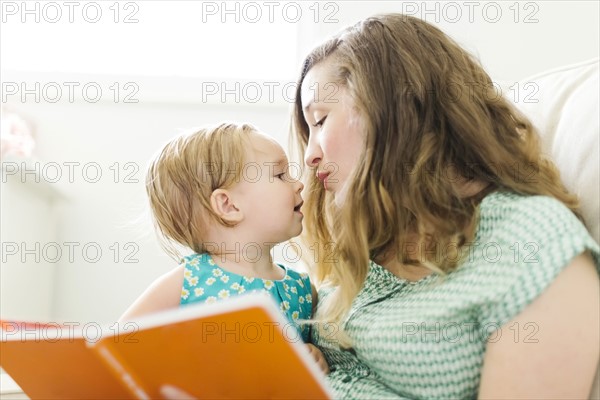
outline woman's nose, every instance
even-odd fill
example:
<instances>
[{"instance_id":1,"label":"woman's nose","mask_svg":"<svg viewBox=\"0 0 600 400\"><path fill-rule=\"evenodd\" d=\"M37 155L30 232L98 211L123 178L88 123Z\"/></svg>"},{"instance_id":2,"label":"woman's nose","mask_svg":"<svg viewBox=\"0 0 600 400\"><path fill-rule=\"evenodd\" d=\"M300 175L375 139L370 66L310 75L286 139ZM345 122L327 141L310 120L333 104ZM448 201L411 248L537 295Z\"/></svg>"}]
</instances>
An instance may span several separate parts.
<instances>
[{"instance_id":1,"label":"woman's nose","mask_svg":"<svg viewBox=\"0 0 600 400\"><path fill-rule=\"evenodd\" d=\"M316 167L321 161L323 156L321 148L314 135L310 135L304 159L305 163L308 167Z\"/></svg>"}]
</instances>

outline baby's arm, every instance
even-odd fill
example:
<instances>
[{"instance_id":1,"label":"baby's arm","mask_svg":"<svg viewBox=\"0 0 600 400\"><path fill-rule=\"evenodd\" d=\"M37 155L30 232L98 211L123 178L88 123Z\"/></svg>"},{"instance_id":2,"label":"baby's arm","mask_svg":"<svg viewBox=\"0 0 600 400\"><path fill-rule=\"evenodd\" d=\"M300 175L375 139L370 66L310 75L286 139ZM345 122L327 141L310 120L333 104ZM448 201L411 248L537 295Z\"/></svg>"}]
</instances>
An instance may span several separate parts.
<instances>
[{"instance_id":1,"label":"baby's arm","mask_svg":"<svg viewBox=\"0 0 600 400\"><path fill-rule=\"evenodd\" d=\"M181 265L156 279L129 308L125 312L120 318L118 322L123 322L131 320L142 315L179 307L184 275L184 266Z\"/></svg>"}]
</instances>

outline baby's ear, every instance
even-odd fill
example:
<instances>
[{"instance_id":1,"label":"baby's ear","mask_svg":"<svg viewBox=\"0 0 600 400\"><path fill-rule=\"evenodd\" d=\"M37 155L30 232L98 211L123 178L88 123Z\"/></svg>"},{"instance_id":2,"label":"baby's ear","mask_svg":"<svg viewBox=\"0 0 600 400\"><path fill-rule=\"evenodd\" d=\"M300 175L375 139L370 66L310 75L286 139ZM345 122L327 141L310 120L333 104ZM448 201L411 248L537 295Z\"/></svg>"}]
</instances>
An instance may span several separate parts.
<instances>
[{"instance_id":1,"label":"baby's ear","mask_svg":"<svg viewBox=\"0 0 600 400\"><path fill-rule=\"evenodd\" d=\"M234 203L230 192L225 189L217 189L212 192L210 199L211 206L214 212L220 217L226 221L236 224L242 221L244 217L243 213Z\"/></svg>"}]
</instances>

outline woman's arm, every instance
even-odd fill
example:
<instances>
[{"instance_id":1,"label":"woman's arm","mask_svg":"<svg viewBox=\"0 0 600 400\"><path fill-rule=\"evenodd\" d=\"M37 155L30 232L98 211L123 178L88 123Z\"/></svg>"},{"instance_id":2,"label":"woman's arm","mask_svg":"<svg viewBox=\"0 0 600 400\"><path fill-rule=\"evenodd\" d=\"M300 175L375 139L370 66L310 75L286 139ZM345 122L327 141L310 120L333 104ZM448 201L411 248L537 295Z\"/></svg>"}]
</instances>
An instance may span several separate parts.
<instances>
[{"instance_id":1,"label":"woman's arm","mask_svg":"<svg viewBox=\"0 0 600 400\"><path fill-rule=\"evenodd\" d=\"M142 294L126 311L120 318L118 322L124 322L143 315L168 309L179 307L184 275L184 267L182 265L165 274L160 277L149 286Z\"/></svg>"},{"instance_id":2,"label":"woman's arm","mask_svg":"<svg viewBox=\"0 0 600 400\"><path fill-rule=\"evenodd\" d=\"M515 318L500 329L493 343L488 342L482 373L479 395L480 399L588 399L600 356L600 288L598 275L589 254L585 253L572 260L547 289Z\"/></svg>"}]
</instances>

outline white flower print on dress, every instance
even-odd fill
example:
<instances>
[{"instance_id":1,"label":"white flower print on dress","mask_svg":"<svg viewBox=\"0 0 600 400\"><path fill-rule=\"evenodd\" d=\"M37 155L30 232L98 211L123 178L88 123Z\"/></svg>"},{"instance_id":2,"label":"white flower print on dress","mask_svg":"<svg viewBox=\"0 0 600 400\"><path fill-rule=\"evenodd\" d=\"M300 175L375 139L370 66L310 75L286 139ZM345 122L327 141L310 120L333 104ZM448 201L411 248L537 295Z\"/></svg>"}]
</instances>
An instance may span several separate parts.
<instances>
[{"instance_id":1,"label":"white flower print on dress","mask_svg":"<svg viewBox=\"0 0 600 400\"><path fill-rule=\"evenodd\" d=\"M207 285L212 285L215 281L216 283L216 279L212 277L211 277L207 279L206 282Z\"/></svg>"},{"instance_id":2,"label":"white flower print on dress","mask_svg":"<svg viewBox=\"0 0 600 400\"><path fill-rule=\"evenodd\" d=\"M181 294L181 298L183 299L187 299L189 295L189 290L188 290L184 288L182 288Z\"/></svg>"},{"instance_id":3,"label":"white flower print on dress","mask_svg":"<svg viewBox=\"0 0 600 400\"><path fill-rule=\"evenodd\" d=\"M195 288L194 290L194 294L199 297L200 295L201 297L204 293L204 288Z\"/></svg>"},{"instance_id":4,"label":"white flower print on dress","mask_svg":"<svg viewBox=\"0 0 600 400\"><path fill-rule=\"evenodd\" d=\"M229 290L223 289L221 290L220 290L218 294L219 298L223 299L228 298L230 297L230 293Z\"/></svg>"}]
</instances>

